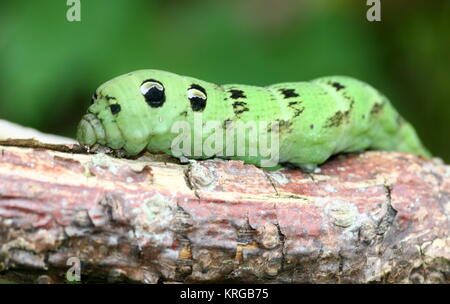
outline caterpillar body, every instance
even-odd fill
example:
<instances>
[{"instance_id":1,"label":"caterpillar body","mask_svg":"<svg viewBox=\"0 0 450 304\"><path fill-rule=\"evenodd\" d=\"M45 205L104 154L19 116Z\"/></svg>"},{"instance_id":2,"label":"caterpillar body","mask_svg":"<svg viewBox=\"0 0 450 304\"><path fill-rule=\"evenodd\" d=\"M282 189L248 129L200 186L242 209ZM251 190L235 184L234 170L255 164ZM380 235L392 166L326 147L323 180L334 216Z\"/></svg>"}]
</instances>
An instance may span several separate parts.
<instances>
[{"instance_id":1,"label":"caterpillar body","mask_svg":"<svg viewBox=\"0 0 450 304\"><path fill-rule=\"evenodd\" d=\"M200 116L204 126L207 121L220 122L216 127L226 134L226 130L237 123L262 122L277 123L277 128L263 127L255 123L256 129L264 129L267 136L274 132L278 137L279 152L276 164L288 163L301 167L306 167L323 163L332 155L343 152L352 152L370 149L402 151L427 156L431 156L421 143L413 127L400 116L385 96L366 83L349 77L341 76L322 77L308 82L287 82L264 87L244 85L218 85L193 78L157 70L139 70L115 78L101 85L92 97L92 104L78 126L77 137L80 144L90 147L95 145L108 147L113 150L123 150L130 155L136 155L145 150L152 152L163 152L179 157L179 151L175 153L172 145L181 136L172 130L174 123L182 121L195 128L195 119ZM215 156L204 153L183 153L187 158L206 158L214 156L227 159L236 159L260 166L262 160L268 156L258 152L252 155L241 155L235 152L239 148L252 149L260 144L258 136L251 136L240 143L236 139L217 146ZM205 141L213 132L212 128L191 131ZM197 149L193 140L187 142L191 152ZM225 151L231 144L235 146L231 150Z\"/></svg>"}]
</instances>

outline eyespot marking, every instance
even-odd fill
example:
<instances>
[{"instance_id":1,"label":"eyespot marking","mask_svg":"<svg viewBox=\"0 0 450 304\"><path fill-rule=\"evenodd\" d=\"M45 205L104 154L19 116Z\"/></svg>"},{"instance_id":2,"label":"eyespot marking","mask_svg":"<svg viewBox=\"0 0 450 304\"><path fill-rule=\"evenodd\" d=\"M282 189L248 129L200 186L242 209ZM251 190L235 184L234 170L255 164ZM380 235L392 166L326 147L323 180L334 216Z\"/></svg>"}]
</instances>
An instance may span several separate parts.
<instances>
[{"instance_id":1,"label":"eyespot marking","mask_svg":"<svg viewBox=\"0 0 450 304\"><path fill-rule=\"evenodd\" d=\"M191 109L196 112L200 112L204 110L206 106L207 98L206 90L202 87L201 86L196 84L192 84L188 90L187 95L191 105Z\"/></svg>"},{"instance_id":2,"label":"eyespot marking","mask_svg":"<svg viewBox=\"0 0 450 304\"><path fill-rule=\"evenodd\" d=\"M165 93L164 86L159 81L152 79L148 79L143 82L140 87L140 91L141 93L144 97L146 102L150 107L155 108L160 107L164 104L165 100Z\"/></svg>"},{"instance_id":3,"label":"eyespot marking","mask_svg":"<svg viewBox=\"0 0 450 304\"><path fill-rule=\"evenodd\" d=\"M192 84L190 87L190 89L196 89L200 91L204 94L207 95L206 92L206 90L201 86L197 84Z\"/></svg>"},{"instance_id":4,"label":"eyespot marking","mask_svg":"<svg viewBox=\"0 0 450 304\"><path fill-rule=\"evenodd\" d=\"M118 114L121 110L121 106L118 104L112 104L108 107L110 107L111 112L113 115Z\"/></svg>"}]
</instances>

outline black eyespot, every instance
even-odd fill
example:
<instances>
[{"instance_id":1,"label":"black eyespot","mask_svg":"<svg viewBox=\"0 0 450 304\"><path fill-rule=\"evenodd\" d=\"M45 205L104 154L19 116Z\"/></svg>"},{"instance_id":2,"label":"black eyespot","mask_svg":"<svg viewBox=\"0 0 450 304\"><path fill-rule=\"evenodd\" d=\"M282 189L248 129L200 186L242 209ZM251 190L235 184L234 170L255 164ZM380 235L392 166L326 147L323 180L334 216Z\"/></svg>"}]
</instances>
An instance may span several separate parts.
<instances>
[{"instance_id":1,"label":"black eyespot","mask_svg":"<svg viewBox=\"0 0 450 304\"><path fill-rule=\"evenodd\" d=\"M121 110L121 106L118 104L112 104L111 103L110 108L112 114L116 114L120 112Z\"/></svg>"},{"instance_id":2,"label":"black eyespot","mask_svg":"<svg viewBox=\"0 0 450 304\"><path fill-rule=\"evenodd\" d=\"M163 85L159 82L155 80L151 79L148 79L143 82L140 87L141 94L144 96L145 100L149 106L154 107L160 107L164 104L165 100L165 94Z\"/></svg>"},{"instance_id":3,"label":"black eyespot","mask_svg":"<svg viewBox=\"0 0 450 304\"><path fill-rule=\"evenodd\" d=\"M206 90L202 87L198 85L194 84L188 89L187 94L188 98L190 101L192 110L198 112L198 111L202 111L205 109L207 100Z\"/></svg>"}]
</instances>

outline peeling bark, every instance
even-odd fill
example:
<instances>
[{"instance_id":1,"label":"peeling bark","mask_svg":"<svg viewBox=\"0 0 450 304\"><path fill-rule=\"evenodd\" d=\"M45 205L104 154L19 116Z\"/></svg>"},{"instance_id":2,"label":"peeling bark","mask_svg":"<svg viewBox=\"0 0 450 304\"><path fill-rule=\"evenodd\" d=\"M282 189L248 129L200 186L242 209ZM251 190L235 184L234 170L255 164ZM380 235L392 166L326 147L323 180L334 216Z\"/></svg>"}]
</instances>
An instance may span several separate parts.
<instances>
[{"instance_id":1,"label":"peeling bark","mask_svg":"<svg viewBox=\"0 0 450 304\"><path fill-rule=\"evenodd\" d=\"M450 283L450 250L449 227L450 193L450 168L437 160L427 160L416 156L392 152L368 152L337 157L322 166L319 174L308 174L292 169L267 171L235 161L199 161L186 165L151 159L147 155L135 160L118 159L102 154L83 154L74 146L43 146L37 141L0 141L0 274L3 278L31 282L64 282L68 268L67 260L72 257L80 258L82 281L130 281L150 283L163 282L238 282L315 283Z\"/></svg>"}]
</instances>

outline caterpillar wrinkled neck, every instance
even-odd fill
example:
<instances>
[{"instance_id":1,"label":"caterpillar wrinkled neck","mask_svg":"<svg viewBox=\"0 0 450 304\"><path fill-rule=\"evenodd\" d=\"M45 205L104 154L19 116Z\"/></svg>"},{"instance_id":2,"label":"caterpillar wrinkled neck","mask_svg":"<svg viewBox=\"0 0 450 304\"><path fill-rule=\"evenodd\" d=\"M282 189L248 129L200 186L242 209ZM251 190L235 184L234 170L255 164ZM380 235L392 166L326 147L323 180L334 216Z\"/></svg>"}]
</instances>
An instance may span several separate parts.
<instances>
[{"instance_id":1,"label":"caterpillar wrinkled neck","mask_svg":"<svg viewBox=\"0 0 450 304\"><path fill-rule=\"evenodd\" d=\"M77 139L81 145L90 147L98 143L104 145L106 144L106 135L104 127L99 118L93 114L90 113L83 116L79 124L77 132Z\"/></svg>"}]
</instances>

